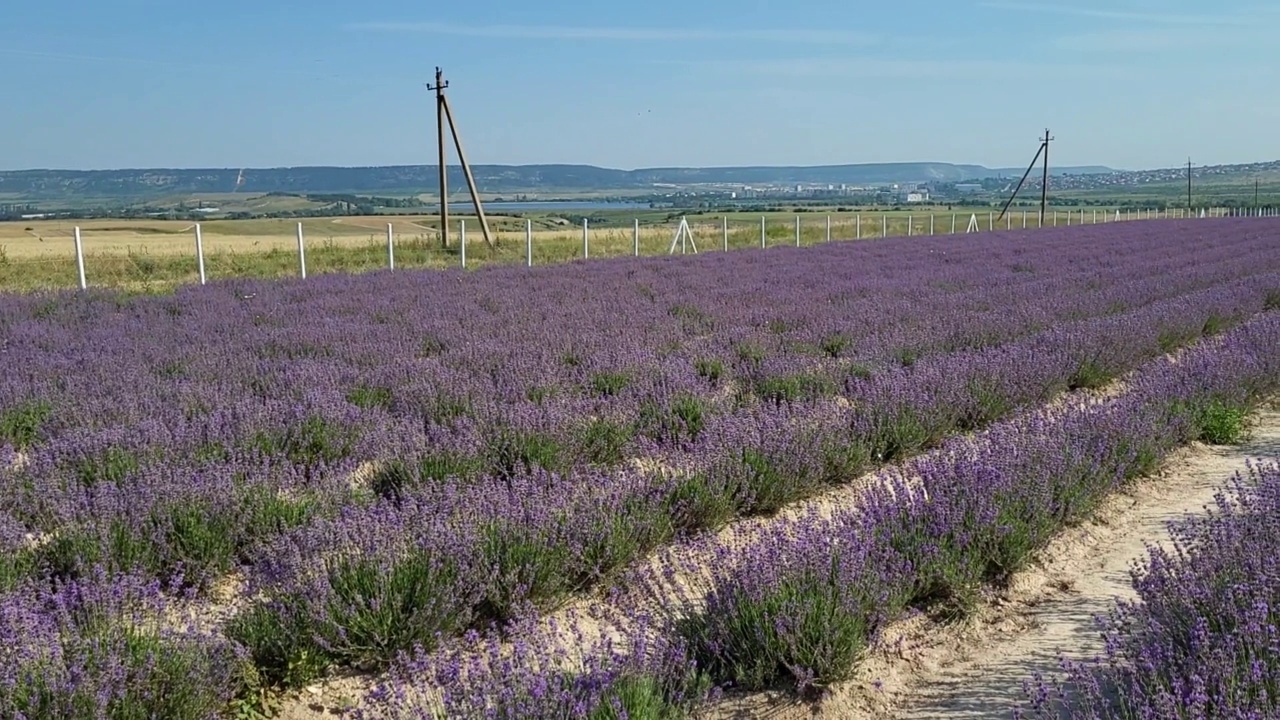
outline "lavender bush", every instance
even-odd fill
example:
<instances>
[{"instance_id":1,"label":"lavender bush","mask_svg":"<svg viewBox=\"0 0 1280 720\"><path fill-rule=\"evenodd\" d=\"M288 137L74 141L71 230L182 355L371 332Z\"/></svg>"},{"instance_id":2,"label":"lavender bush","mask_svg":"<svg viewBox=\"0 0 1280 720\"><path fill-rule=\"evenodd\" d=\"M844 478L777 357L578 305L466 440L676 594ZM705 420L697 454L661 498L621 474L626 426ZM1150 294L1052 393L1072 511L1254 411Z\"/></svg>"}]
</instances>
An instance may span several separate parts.
<instances>
[{"instance_id":1,"label":"lavender bush","mask_svg":"<svg viewBox=\"0 0 1280 720\"><path fill-rule=\"evenodd\" d=\"M31 584L0 595L0 716L26 719L101 718L166 718L201 719L222 717L242 682L242 659L227 641L195 630L163 627L166 605L157 585L134 577L95 573L84 581L57 584L50 590Z\"/></svg>"},{"instance_id":2,"label":"lavender bush","mask_svg":"<svg viewBox=\"0 0 1280 720\"><path fill-rule=\"evenodd\" d=\"M361 720L381 719L492 718L496 720L559 720L570 717L591 720L675 720L686 715L691 708L716 696L712 688L680 643L649 635L647 622L641 617L628 638L619 642L595 639L584 633L580 620L547 629L521 628L514 630L515 638L471 632L464 640L465 651L452 650L432 655L419 651L405 657L371 693L358 712ZM492 684L500 677L501 688Z\"/></svg>"},{"instance_id":3,"label":"lavender bush","mask_svg":"<svg viewBox=\"0 0 1280 720\"><path fill-rule=\"evenodd\" d=\"M1022 716L1040 718L1274 718L1280 709L1280 615L1276 602L1280 589L1280 465L1273 461L1251 467L1247 477L1237 476L1218 497L1210 514L1173 523L1169 548L1154 547L1132 574L1138 599L1122 602L1099 622L1104 641L1103 654L1094 661L1064 663L1065 677L1051 681L1038 677L1028 684L1029 702Z\"/></svg>"}]
</instances>

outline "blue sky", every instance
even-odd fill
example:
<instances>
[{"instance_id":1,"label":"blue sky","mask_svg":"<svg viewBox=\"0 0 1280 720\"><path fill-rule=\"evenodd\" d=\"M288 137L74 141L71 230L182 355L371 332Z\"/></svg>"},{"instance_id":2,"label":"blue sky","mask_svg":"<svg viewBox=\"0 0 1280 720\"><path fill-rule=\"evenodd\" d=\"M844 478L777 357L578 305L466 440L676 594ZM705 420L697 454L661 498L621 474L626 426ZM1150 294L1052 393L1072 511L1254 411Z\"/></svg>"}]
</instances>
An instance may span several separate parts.
<instances>
[{"instance_id":1,"label":"blue sky","mask_svg":"<svg viewBox=\"0 0 1280 720\"><path fill-rule=\"evenodd\" d=\"M917 0L908 3L823 0L650 0L640 3L367 0L363 2L230 0L199 4L165 0L6 0L0 13L1 169L433 164L434 107L426 86L436 65L443 66L465 146L473 163L587 163L615 167L853 163L931 160L1020 167L1031 159L1039 132L1052 128L1054 164L1100 164L1131 168L1276 159L1280 102L1273 91L1280 73L1280 8L1268 0L1043 0Z\"/></svg>"}]
</instances>

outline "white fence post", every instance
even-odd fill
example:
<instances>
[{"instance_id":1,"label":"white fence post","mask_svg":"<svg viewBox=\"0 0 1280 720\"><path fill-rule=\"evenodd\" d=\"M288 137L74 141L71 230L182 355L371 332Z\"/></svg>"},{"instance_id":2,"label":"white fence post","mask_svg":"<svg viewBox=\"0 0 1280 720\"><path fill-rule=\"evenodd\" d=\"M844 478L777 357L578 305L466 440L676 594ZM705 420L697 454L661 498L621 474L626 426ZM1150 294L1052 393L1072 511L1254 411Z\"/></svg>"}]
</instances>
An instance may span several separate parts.
<instances>
[{"instance_id":1,"label":"white fence post","mask_svg":"<svg viewBox=\"0 0 1280 720\"><path fill-rule=\"evenodd\" d=\"M81 234L81 230L78 226L74 228L74 242L77 260L79 284L81 290L87 289Z\"/></svg>"},{"instance_id":2,"label":"white fence post","mask_svg":"<svg viewBox=\"0 0 1280 720\"><path fill-rule=\"evenodd\" d=\"M1027 211L1024 209L1022 212L1022 229L1027 229Z\"/></svg>"},{"instance_id":3,"label":"white fence post","mask_svg":"<svg viewBox=\"0 0 1280 720\"><path fill-rule=\"evenodd\" d=\"M951 223L951 234L955 235L956 231L957 216L956 213L953 213Z\"/></svg>"},{"instance_id":4,"label":"white fence post","mask_svg":"<svg viewBox=\"0 0 1280 720\"><path fill-rule=\"evenodd\" d=\"M387 227L387 244L389 268L390 270L394 270L395 266L394 259L394 237L393 224L388 222Z\"/></svg>"},{"instance_id":5,"label":"white fence post","mask_svg":"<svg viewBox=\"0 0 1280 720\"><path fill-rule=\"evenodd\" d=\"M1012 216L1006 213L1006 230L1011 230L1012 224Z\"/></svg>"},{"instance_id":6,"label":"white fence post","mask_svg":"<svg viewBox=\"0 0 1280 720\"><path fill-rule=\"evenodd\" d=\"M882 215L882 233L881 238L888 238L887 225L887 215Z\"/></svg>"},{"instance_id":7,"label":"white fence post","mask_svg":"<svg viewBox=\"0 0 1280 720\"><path fill-rule=\"evenodd\" d=\"M930 227L929 233L932 237L935 233L935 215L932 213L930 213L930 220L929 229Z\"/></svg>"},{"instance_id":8,"label":"white fence post","mask_svg":"<svg viewBox=\"0 0 1280 720\"><path fill-rule=\"evenodd\" d=\"M801 220L799 215L795 215L795 246L800 248L801 230Z\"/></svg>"},{"instance_id":9,"label":"white fence post","mask_svg":"<svg viewBox=\"0 0 1280 720\"><path fill-rule=\"evenodd\" d=\"M989 211L989 231L994 231L994 213L991 211Z\"/></svg>"},{"instance_id":10,"label":"white fence post","mask_svg":"<svg viewBox=\"0 0 1280 720\"><path fill-rule=\"evenodd\" d=\"M639 240L639 222L637 218L633 222L633 234L634 256L638 257L640 253Z\"/></svg>"},{"instance_id":11,"label":"white fence post","mask_svg":"<svg viewBox=\"0 0 1280 720\"><path fill-rule=\"evenodd\" d=\"M206 276L203 252L202 235L201 224L195 223L195 238L199 277L201 285L206 285Z\"/></svg>"},{"instance_id":12,"label":"white fence post","mask_svg":"<svg viewBox=\"0 0 1280 720\"><path fill-rule=\"evenodd\" d=\"M760 243L762 249L766 247L766 221L765 216L762 215L760 225Z\"/></svg>"},{"instance_id":13,"label":"white fence post","mask_svg":"<svg viewBox=\"0 0 1280 720\"><path fill-rule=\"evenodd\" d=\"M856 220L855 239L860 240L861 238L861 217L860 213L856 215Z\"/></svg>"},{"instance_id":14,"label":"white fence post","mask_svg":"<svg viewBox=\"0 0 1280 720\"><path fill-rule=\"evenodd\" d=\"M583 241L584 259L589 258L589 240L588 219L584 217L582 225L583 237Z\"/></svg>"},{"instance_id":15,"label":"white fence post","mask_svg":"<svg viewBox=\"0 0 1280 720\"><path fill-rule=\"evenodd\" d=\"M304 234L302 222L298 222L296 231L297 233L297 239L301 278L306 279L306 264L305 257Z\"/></svg>"},{"instance_id":16,"label":"white fence post","mask_svg":"<svg viewBox=\"0 0 1280 720\"><path fill-rule=\"evenodd\" d=\"M729 248L728 245L728 224L727 215L722 218L722 228L723 250L727 252Z\"/></svg>"},{"instance_id":17,"label":"white fence post","mask_svg":"<svg viewBox=\"0 0 1280 720\"><path fill-rule=\"evenodd\" d=\"M911 214L908 215L907 230L907 236L910 237L913 235L913 219Z\"/></svg>"},{"instance_id":18,"label":"white fence post","mask_svg":"<svg viewBox=\"0 0 1280 720\"><path fill-rule=\"evenodd\" d=\"M532 267L532 224L530 219L526 219L526 267Z\"/></svg>"},{"instance_id":19,"label":"white fence post","mask_svg":"<svg viewBox=\"0 0 1280 720\"><path fill-rule=\"evenodd\" d=\"M826 238L826 242L831 242L831 219L830 215L826 215L826 232L825 234Z\"/></svg>"},{"instance_id":20,"label":"white fence post","mask_svg":"<svg viewBox=\"0 0 1280 720\"><path fill-rule=\"evenodd\" d=\"M465 220L460 219L460 240L460 251L461 267L465 269L466 267L466 229Z\"/></svg>"}]
</instances>

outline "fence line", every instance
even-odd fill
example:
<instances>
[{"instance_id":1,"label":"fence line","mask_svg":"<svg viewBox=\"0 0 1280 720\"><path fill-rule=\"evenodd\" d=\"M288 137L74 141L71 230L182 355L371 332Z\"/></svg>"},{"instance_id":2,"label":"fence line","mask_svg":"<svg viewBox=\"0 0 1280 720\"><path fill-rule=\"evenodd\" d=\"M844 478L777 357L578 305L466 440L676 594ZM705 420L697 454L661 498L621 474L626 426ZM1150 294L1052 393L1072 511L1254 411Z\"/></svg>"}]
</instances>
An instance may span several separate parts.
<instances>
[{"instance_id":1,"label":"fence line","mask_svg":"<svg viewBox=\"0 0 1280 720\"><path fill-rule=\"evenodd\" d=\"M1268 207L1253 208L1198 208L1116 210L1113 216L1093 208L1090 217L1082 207L1077 218L1073 210L1065 213L1065 225L1069 227L1086 225L1140 220L1222 218L1265 218L1280 217L1280 209ZM88 289L82 229L77 226L73 229L77 271L80 289ZM203 285L207 283L207 277L201 223L193 225L199 282ZM299 277L307 278L306 242L303 223L298 221L296 232ZM1060 211L1054 210L1051 218L1040 217L1035 226L1029 225L1029 212L1023 209L1020 227L1034 229L1060 226ZM535 241L531 220L526 220L524 258L526 267L534 266ZM396 266L394 224L389 222L386 229L387 269L394 270ZM462 269L467 267L467 239L465 219L459 219L459 258ZM591 229L589 219L582 220L582 259L590 259ZM730 220L727 215L721 217L722 251L730 251ZM640 256L640 220L635 218L632 227L632 251L634 256ZM796 247L803 247L803 223L801 214L796 214L794 220L794 243ZM863 212L852 216L853 240L863 240ZM769 247L767 216L761 215L759 224L761 249ZM976 213L971 213L965 234L984 231ZM882 213L879 238L889 238L890 220L888 213ZM824 242L834 240L832 215L828 214L825 218ZM907 214L905 235L910 238L922 233L916 233L914 214ZM930 213L927 225L929 237L937 235L937 213ZM962 214L953 212L951 216L950 235L958 234L958 222ZM995 231L995 213L989 211L985 231ZM1013 230L1013 216L1010 212L1006 217L1004 231ZM692 241L692 232L685 221L675 233L685 232Z\"/></svg>"}]
</instances>

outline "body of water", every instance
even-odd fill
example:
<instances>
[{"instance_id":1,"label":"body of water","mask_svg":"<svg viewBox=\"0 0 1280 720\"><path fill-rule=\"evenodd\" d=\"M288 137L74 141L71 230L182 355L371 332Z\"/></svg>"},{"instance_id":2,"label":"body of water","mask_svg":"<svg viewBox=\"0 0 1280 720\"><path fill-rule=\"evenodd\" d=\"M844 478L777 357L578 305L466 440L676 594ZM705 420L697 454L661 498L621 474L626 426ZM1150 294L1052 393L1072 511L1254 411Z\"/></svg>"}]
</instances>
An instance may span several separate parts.
<instances>
[{"instance_id":1,"label":"body of water","mask_svg":"<svg viewBox=\"0 0 1280 720\"><path fill-rule=\"evenodd\" d=\"M532 201L530 202L485 202L484 207L487 212L572 212L579 213L584 211L649 209L648 203L584 201L544 202ZM450 202L449 207L451 211L462 212L471 212L473 208L472 203L468 202Z\"/></svg>"}]
</instances>

